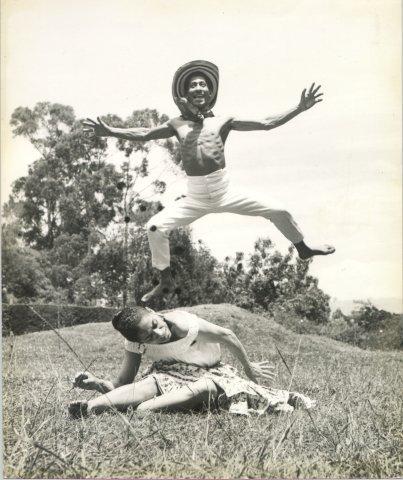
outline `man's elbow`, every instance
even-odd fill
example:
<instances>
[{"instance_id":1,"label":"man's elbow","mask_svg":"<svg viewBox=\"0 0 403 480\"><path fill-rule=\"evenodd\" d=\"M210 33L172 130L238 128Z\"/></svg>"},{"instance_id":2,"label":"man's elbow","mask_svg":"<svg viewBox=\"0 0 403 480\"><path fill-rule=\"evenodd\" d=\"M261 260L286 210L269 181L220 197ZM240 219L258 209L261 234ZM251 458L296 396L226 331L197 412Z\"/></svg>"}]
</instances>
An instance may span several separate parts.
<instances>
[{"instance_id":1,"label":"man's elbow","mask_svg":"<svg viewBox=\"0 0 403 480\"><path fill-rule=\"evenodd\" d=\"M146 141L152 140L154 139L150 131L146 131L148 132L143 132L139 134L139 141L148 142Z\"/></svg>"},{"instance_id":2,"label":"man's elbow","mask_svg":"<svg viewBox=\"0 0 403 480\"><path fill-rule=\"evenodd\" d=\"M150 140L150 131L149 129L135 128L133 129L129 129L129 130L126 137L124 138L135 141L144 142Z\"/></svg>"},{"instance_id":3,"label":"man's elbow","mask_svg":"<svg viewBox=\"0 0 403 480\"><path fill-rule=\"evenodd\" d=\"M271 118L267 118L269 119L265 119L262 123L262 129L265 130L269 130L275 128L276 124L274 120Z\"/></svg>"}]
</instances>

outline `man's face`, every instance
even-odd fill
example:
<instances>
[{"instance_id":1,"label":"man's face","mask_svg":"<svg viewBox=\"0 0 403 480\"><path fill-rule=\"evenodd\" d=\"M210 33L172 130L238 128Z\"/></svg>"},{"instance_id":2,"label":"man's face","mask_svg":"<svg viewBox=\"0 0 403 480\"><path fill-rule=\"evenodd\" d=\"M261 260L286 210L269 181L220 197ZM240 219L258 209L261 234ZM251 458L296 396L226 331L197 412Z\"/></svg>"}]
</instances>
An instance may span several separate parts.
<instances>
[{"instance_id":1,"label":"man's face","mask_svg":"<svg viewBox=\"0 0 403 480\"><path fill-rule=\"evenodd\" d=\"M141 334L138 339L139 343L152 344L159 344L168 342L171 338L172 334L163 316L154 312L150 312L149 314L144 315L138 325L139 329L141 330Z\"/></svg>"},{"instance_id":2,"label":"man's face","mask_svg":"<svg viewBox=\"0 0 403 480\"><path fill-rule=\"evenodd\" d=\"M199 108L202 108L207 105L208 101L210 97L210 93L208 85L204 76L199 75L195 75L190 78L188 89L187 98L193 105Z\"/></svg>"}]
</instances>

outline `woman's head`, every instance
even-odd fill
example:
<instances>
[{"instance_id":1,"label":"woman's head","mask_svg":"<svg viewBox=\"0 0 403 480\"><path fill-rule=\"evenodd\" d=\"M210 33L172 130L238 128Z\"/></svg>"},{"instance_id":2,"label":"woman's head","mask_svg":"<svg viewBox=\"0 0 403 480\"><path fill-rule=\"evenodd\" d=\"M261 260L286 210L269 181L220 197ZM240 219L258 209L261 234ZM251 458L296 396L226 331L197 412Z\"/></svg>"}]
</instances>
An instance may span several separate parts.
<instances>
[{"instance_id":1,"label":"woman's head","mask_svg":"<svg viewBox=\"0 0 403 480\"><path fill-rule=\"evenodd\" d=\"M172 335L165 319L162 315L143 307L130 307L122 309L112 320L112 323L115 329L119 331L126 339L133 342L153 344L159 344L169 342Z\"/></svg>"}]
</instances>

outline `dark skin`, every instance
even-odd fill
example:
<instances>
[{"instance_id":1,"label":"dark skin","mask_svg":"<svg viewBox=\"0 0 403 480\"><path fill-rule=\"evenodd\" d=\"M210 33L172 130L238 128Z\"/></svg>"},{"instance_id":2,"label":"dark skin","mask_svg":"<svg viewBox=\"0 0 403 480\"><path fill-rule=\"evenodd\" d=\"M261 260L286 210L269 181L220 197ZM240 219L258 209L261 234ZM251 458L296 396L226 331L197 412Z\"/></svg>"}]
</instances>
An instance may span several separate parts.
<instances>
[{"instance_id":1,"label":"dark skin","mask_svg":"<svg viewBox=\"0 0 403 480\"><path fill-rule=\"evenodd\" d=\"M188 410L200 403L201 398L194 398L187 401L190 392L188 388L181 389L167 394L160 395L156 382L152 377L137 381L134 388L134 382L143 355L125 350L125 356L120 371L115 379L111 381L98 378L89 372L80 372L76 374L72 386L87 390L93 390L105 394L87 401L77 402L86 404L88 413L99 413L111 408L121 410L125 410L128 406L133 405L139 410L163 410L174 411L180 409ZM231 330L214 324L203 319L197 318L198 328L197 341L203 343L217 343L226 347L229 351L241 364L247 377L254 382L258 384L259 378L271 381L275 378L274 367L267 361L251 362L243 345ZM147 344L160 344L173 342L188 335L189 324L183 320L168 321L164 316L156 312L150 312L143 317L138 325L140 337L138 340ZM196 382L193 386L193 390L196 390Z\"/></svg>"},{"instance_id":2,"label":"dark skin","mask_svg":"<svg viewBox=\"0 0 403 480\"><path fill-rule=\"evenodd\" d=\"M208 117L201 122L197 122L179 117L173 119L160 126L149 128L134 128L122 129L107 126L98 116L98 122L88 119L83 122L85 126L84 131L99 136L111 136L128 140L145 141L168 138L176 136L180 144L184 169L188 176L206 175L225 167L224 147L230 130L241 131L269 130L284 124L302 112L322 101L322 93L319 93L320 86L316 87L313 83L307 94L306 89L302 92L300 101L297 106L282 114L265 118L260 120L250 120L240 119L230 116ZM183 114L195 112L207 105L210 94L208 85L203 76L195 76L190 79L187 98L174 99Z\"/></svg>"},{"instance_id":3,"label":"dark skin","mask_svg":"<svg viewBox=\"0 0 403 480\"><path fill-rule=\"evenodd\" d=\"M169 138L175 136L178 140L180 145L184 170L188 176L200 176L209 174L221 169L226 166L224 151L225 142L231 130L244 131L270 130L286 123L301 113L311 108L322 100L321 86L315 86L314 82L308 90L304 89L301 95L298 105L281 114L260 119L251 120L241 119L231 116L206 117L201 121L186 120L182 117L203 110L208 104L210 93L207 81L202 75L196 75L190 78L186 98L176 98L175 101L183 115L170 120L164 124L153 128L131 128L125 129L109 127L98 117L97 121L89 119L83 122L86 128L83 130L98 136L111 136L128 140L145 141ZM174 284L169 267L162 271L160 284L144 296L142 300L147 303L154 296L167 294L173 292ZM316 255L327 255L335 252L334 247L328 245L316 246L308 246L305 241L294 244L301 259L308 259Z\"/></svg>"}]
</instances>

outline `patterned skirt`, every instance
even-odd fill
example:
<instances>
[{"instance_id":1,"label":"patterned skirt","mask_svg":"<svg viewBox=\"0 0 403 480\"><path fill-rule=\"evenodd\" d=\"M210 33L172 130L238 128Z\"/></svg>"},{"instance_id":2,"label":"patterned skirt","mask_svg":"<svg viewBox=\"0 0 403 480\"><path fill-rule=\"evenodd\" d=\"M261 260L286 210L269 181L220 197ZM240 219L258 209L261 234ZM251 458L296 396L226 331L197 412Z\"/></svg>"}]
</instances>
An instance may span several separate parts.
<instances>
[{"instance_id":1,"label":"patterned skirt","mask_svg":"<svg viewBox=\"0 0 403 480\"><path fill-rule=\"evenodd\" d=\"M265 387L241 377L236 369L230 365L221 363L211 368L206 368L180 363L170 363L159 361L152 364L146 371L143 376L152 376L155 380L161 394L168 393L187 385L191 390L191 384L201 379L211 379L218 388L219 393L216 405L220 408L227 410L232 413L245 415L278 412L291 412L296 408L302 408L309 409L315 407L315 401L299 393Z\"/></svg>"}]
</instances>

